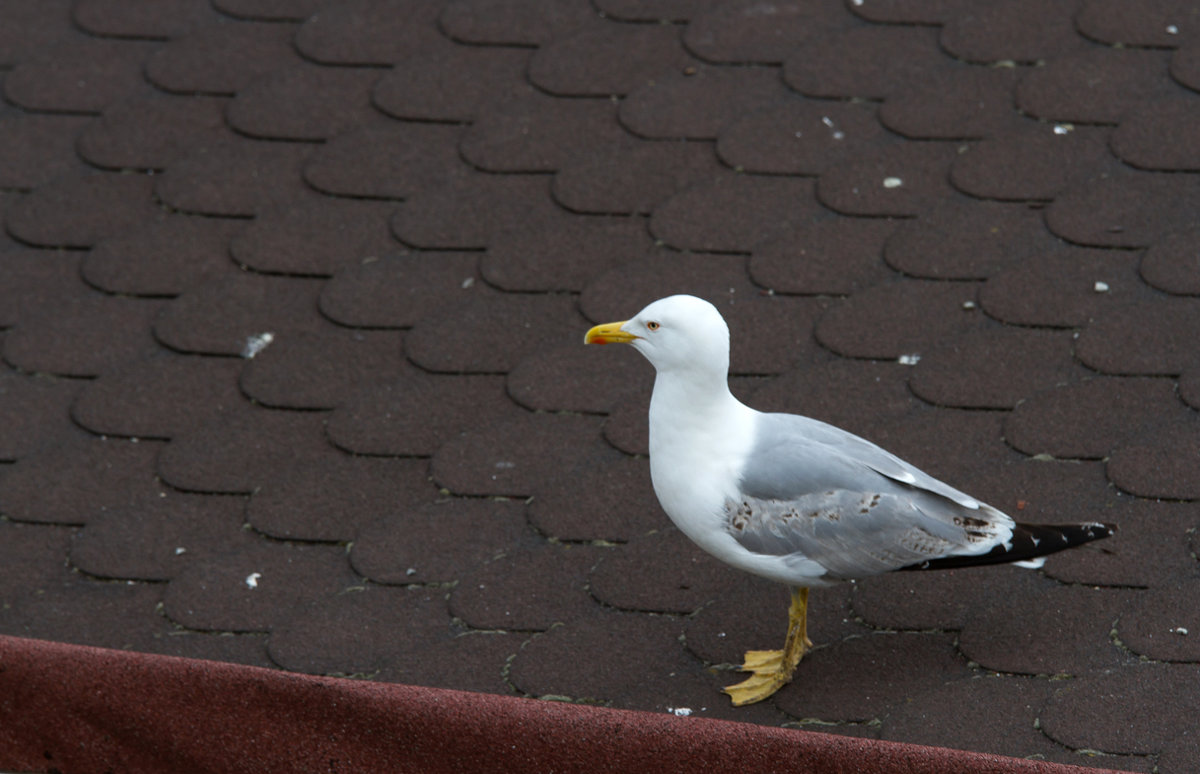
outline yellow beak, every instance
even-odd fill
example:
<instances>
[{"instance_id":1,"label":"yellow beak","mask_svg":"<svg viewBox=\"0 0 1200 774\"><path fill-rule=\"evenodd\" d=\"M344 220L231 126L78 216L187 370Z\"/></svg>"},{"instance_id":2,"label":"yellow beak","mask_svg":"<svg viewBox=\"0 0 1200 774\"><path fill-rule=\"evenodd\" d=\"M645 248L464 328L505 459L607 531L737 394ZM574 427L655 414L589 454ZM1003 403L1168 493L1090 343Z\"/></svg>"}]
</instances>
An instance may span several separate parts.
<instances>
[{"instance_id":1,"label":"yellow beak","mask_svg":"<svg viewBox=\"0 0 1200 774\"><path fill-rule=\"evenodd\" d=\"M590 344L628 343L639 337L620 329L628 321L620 321L595 326L586 332L584 343Z\"/></svg>"}]
</instances>

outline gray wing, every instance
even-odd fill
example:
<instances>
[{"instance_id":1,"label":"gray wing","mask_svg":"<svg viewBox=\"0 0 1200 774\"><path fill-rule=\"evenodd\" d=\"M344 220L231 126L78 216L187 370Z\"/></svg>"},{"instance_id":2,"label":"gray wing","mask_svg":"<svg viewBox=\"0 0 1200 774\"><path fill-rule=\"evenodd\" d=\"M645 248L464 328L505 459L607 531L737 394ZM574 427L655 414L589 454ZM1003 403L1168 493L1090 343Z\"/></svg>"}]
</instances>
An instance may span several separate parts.
<instances>
[{"instance_id":1,"label":"gray wing","mask_svg":"<svg viewBox=\"0 0 1200 774\"><path fill-rule=\"evenodd\" d=\"M744 497L738 502L727 502L728 531L745 548L758 554L809 559L823 567L829 580L860 578L955 555L979 555L1011 536L1011 528L989 518L994 510L968 511L949 501L927 493L868 493L842 489L819 492L784 501Z\"/></svg>"},{"instance_id":2,"label":"gray wing","mask_svg":"<svg viewBox=\"0 0 1200 774\"><path fill-rule=\"evenodd\" d=\"M779 556L797 555L818 562L833 579L859 578L947 556L981 554L1012 537L1012 519L948 486L867 441L824 423L795 415L768 414L759 416L758 440L742 474L740 502L727 502L728 529L735 539L751 552Z\"/></svg>"},{"instance_id":3,"label":"gray wing","mask_svg":"<svg viewBox=\"0 0 1200 774\"><path fill-rule=\"evenodd\" d=\"M742 489L751 496L769 499L788 499L831 487L853 489L872 480L864 471L871 471L903 485L937 494L969 509L979 508L979 501L949 486L867 440L827 423L794 414L771 413L757 415L756 445L750 454L742 480Z\"/></svg>"}]
</instances>

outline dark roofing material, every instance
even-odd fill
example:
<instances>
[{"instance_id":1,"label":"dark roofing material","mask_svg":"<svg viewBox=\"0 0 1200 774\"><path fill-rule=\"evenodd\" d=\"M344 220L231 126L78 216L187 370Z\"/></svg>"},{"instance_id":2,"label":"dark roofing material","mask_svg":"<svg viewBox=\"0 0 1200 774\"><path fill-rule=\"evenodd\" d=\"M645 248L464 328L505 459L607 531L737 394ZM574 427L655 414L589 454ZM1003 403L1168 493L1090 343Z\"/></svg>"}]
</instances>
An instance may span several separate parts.
<instances>
[{"instance_id":1,"label":"dark roofing material","mask_svg":"<svg viewBox=\"0 0 1200 774\"><path fill-rule=\"evenodd\" d=\"M815 728L859 738L844 753L884 738L1131 770L1192 771L1200 765L1189 709L1198 702L1195 596L1200 519L1200 273L1195 258L1200 229L1200 36L1194 3L1036 0L646 1L345 0L15 0L0 7L0 634L520 697L554 696L660 713L682 705L705 717ZM876 578L816 593L811 608L815 649L792 685L767 704L734 710L720 693L742 651L781 637L786 591L718 564L674 532L655 503L644 458L651 368L632 352L584 350L582 332L677 291L714 300L733 327L733 391L759 408L806 413L845 426L1025 521L1115 521L1118 537L1052 558L1041 573L1001 568ZM80 665L116 656L87 650Z\"/></svg>"}]
</instances>

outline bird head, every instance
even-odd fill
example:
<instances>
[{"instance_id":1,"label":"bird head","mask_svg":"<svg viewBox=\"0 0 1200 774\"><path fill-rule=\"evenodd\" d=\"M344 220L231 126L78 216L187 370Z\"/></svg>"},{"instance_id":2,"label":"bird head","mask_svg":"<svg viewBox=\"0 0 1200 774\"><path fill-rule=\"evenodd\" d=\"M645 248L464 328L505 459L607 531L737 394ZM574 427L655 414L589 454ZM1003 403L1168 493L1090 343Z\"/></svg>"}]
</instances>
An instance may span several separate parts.
<instances>
[{"instance_id":1,"label":"bird head","mask_svg":"<svg viewBox=\"0 0 1200 774\"><path fill-rule=\"evenodd\" d=\"M701 371L718 372L722 378L728 370L730 340L728 326L714 305L691 295L675 295L652 302L631 319L595 326L585 334L585 344L629 343L649 360L659 373L678 371Z\"/></svg>"}]
</instances>

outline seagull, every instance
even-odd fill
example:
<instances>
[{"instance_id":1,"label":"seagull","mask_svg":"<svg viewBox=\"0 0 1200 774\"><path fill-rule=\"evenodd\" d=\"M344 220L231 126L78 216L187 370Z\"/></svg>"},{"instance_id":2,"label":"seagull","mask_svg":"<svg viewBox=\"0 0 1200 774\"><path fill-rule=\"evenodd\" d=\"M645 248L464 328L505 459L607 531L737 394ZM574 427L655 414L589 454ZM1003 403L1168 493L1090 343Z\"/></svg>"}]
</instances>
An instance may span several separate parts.
<instances>
[{"instance_id":1,"label":"seagull","mask_svg":"<svg viewBox=\"0 0 1200 774\"><path fill-rule=\"evenodd\" d=\"M655 301L629 320L595 326L585 333L585 344L629 343L657 369L649 411L649 448L652 483L660 505L677 527L704 550L734 567L791 586L788 632L782 650L748 650L740 669L750 677L724 689L736 707L764 700L788 683L804 653L813 645L806 632L808 589L899 570L938 569L1006 563L1039 568L1048 554L1112 535L1116 527L1100 523L1037 525L1016 523L1010 516L940 481L867 440L826 423L800 415L760 412L735 399L728 387L730 336L725 320L712 304L694 296L676 295Z\"/></svg>"}]
</instances>

